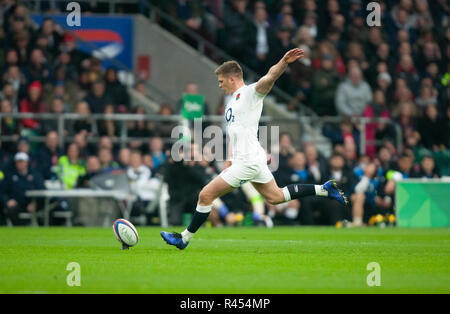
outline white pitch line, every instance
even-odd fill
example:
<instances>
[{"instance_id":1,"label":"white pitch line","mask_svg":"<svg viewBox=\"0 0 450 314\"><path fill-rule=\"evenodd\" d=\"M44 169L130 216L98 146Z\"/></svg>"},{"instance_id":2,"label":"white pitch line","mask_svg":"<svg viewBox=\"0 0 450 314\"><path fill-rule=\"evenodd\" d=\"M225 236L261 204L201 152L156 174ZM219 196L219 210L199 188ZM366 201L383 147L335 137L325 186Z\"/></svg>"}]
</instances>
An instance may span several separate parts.
<instances>
[{"instance_id":1,"label":"white pitch line","mask_svg":"<svg viewBox=\"0 0 450 314\"><path fill-rule=\"evenodd\" d=\"M264 243L271 242L278 243L278 242L297 243L301 244L306 242L307 241L299 240L273 240L253 239L204 239L198 238L200 239L196 239L193 241L206 241L229 242L266 242Z\"/></svg>"}]
</instances>

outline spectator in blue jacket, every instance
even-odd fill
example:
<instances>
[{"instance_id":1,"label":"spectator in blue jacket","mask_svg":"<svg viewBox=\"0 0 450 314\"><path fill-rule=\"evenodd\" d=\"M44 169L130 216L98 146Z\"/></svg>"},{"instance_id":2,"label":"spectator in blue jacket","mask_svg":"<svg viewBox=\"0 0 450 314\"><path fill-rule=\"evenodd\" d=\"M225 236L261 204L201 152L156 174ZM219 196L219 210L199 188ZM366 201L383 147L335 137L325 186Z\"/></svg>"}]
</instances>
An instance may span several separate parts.
<instances>
[{"instance_id":1,"label":"spectator in blue jacket","mask_svg":"<svg viewBox=\"0 0 450 314\"><path fill-rule=\"evenodd\" d=\"M57 131L50 131L46 134L45 145L38 151L36 155L36 159L38 162L37 167L43 178L43 179L47 180L51 179L52 174L56 171L51 167L56 167L60 156L64 155L63 149L59 145L59 137Z\"/></svg>"},{"instance_id":2,"label":"spectator in blue jacket","mask_svg":"<svg viewBox=\"0 0 450 314\"><path fill-rule=\"evenodd\" d=\"M26 197L26 191L31 190L45 189L42 177L39 173L29 169L29 156L23 152L19 152L14 156L15 168L4 176L4 179L1 185L0 197L3 205L5 216L10 219L13 224L20 224L19 217L19 213L24 212L35 212L37 209L37 203L28 197Z\"/></svg>"}]
</instances>

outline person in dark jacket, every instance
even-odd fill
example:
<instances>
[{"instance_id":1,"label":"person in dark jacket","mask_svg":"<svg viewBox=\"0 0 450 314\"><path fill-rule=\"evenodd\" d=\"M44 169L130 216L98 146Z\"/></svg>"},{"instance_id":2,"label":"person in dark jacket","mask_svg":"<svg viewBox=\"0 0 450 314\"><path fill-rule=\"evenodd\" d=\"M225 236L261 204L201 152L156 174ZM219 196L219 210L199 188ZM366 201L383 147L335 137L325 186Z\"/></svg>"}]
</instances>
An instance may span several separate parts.
<instances>
[{"instance_id":1,"label":"person in dark jacket","mask_svg":"<svg viewBox=\"0 0 450 314\"><path fill-rule=\"evenodd\" d=\"M301 200L300 219L302 224L307 225L334 225L339 221L345 218L349 218L350 214L345 206L335 202L330 202L330 200L314 196L309 196ZM352 173L345 165L345 159L340 154L333 154L329 160L329 168L324 171L323 175L328 179L335 179L338 184L346 195L350 195L352 180ZM305 182L314 182L314 178L310 171Z\"/></svg>"},{"instance_id":2,"label":"person in dark jacket","mask_svg":"<svg viewBox=\"0 0 450 314\"><path fill-rule=\"evenodd\" d=\"M277 181L280 185L299 184L303 184L307 182L309 174L306 165L306 158L304 152L294 152L289 158L287 166L280 171L277 171ZM281 213L283 217L283 223L291 225L295 224L297 221L300 205L300 200L295 199L286 203L275 205L268 204L269 208L269 215L275 218L276 222L279 219Z\"/></svg>"},{"instance_id":3,"label":"person in dark jacket","mask_svg":"<svg viewBox=\"0 0 450 314\"><path fill-rule=\"evenodd\" d=\"M412 177L415 178L424 178L428 179L435 178L440 178L439 170L437 168L435 164L434 158L430 155L425 155L422 159L420 163L420 168L412 173Z\"/></svg>"},{"instance_id":4,"label":"person in dark jacket","mask_svg":"<svg viewBox=\"0 0 450 314\"><path fill-rule=\"evenodd\" d=\"M105 80L106 94L110 96L112 99L113 104L117 109L119 113L124 113L129 111L130 107L130 101L128 92L125 86L121 83L119 81L117 77L117 71L114 67L109 67L106 71L105 76Z\"/></svg>"},{"instance_id":5,"label":"person in dark jacket","mask_svg":"<svg viewBox=\"0 0 450 314\"><path fill-rule=\"evenodd\" d=\"M89 105L91 113L104 113L107 106L113 105L113 101L110 96L106 92L105 83L99 79L98 81L94 82L92 86L91 92L86 96L85 100Z\"/></svg>"},{"instance_id":6,"label":"person in dark jacket","mask_svg":"<svg viewBox=\"0 0 450 314\"><path fill-rule=\"evenodd\" d=\"M20 224L19 217L18 218L20 212L33 212L37 210L37 203L26 196L26 191L33 190L45 189L42 177L39 173L29 169L29 157L26 153L20 152L14 156L15 168L6 174L1 185L0 197L3 205L5 216L10 219L13 224Z\"/></svg>"},{"instance_id":7,"label":"person in dark jacket","mask_svg":"<svg viewBox=\"0 0 450 314\"><path fill-rule=\"evenodd\" d=\"M40 37L46 38L47 48L49 53L53 56L57 54L60 43L61 43L63 34L60 26L54 22L52 18L48 17L43 19L41 26L38 31L38 35L36 39L36 43Z\"/></svg>"},{"instance_id":8,"label":"person in dark jacket","mask_svg":"<svg viewBox=\"0 0 450 314\"><path fill-rule=\"evenodd\" d=\"M35 159L38 160L38 169L42 176L44 180L49 180L54 172L53 167L57 167L59 157L64 155L63 149L59 146L59 137L57 131L49 131L46 135L45 146L40 149L36 154Z\"/></svg>"},{"instance_id":9,"label":"person in dark jacket","mask_svg":"<svg viewBox=\"0 0 450 314\"><path fill-rule=\"evenodd\" d=\"M6 171L13 159L13 155L9 150L5 149L4 144L0 137L0 171Z\"/></svg>"},{"instance_id":10,"label":"person in dark jacket","mask_svg":"<svg viewBox=\"0 0 450 314\"><path fill-rule=\"evenodd\" d=\"M198 195L204 185L210 178L206 171L206 168L199 162L183 160L179 161L173 161L171 158L168 163L163 166L164 167L163 171L164 179L168 184L170 198L169 205L169 224L174 225L182 225L183 213L190 213L193 206L196 206Z\"/></svg>"},{"instance_id":11,"label":"person in dark jacket","mask_svg":"<svg viewBox=\"0 0 450 314\"><path fill-rule=\"evenodd\" d=\"M438 114L438 110L436 104L430 104L426 107L425 116L419 120L418 126L418 130L421 138L421 142L424 147L435 151L445 147L448 141L449 131L448 126L444 120Z\"/></svg>"},{"instance_id":12,"label":"person in dark jacket","mask_svg":"<svg viewBox=\"0 0 450 314\"><path fill-rule=\"evenodd\" d=\"M238 60L248 60L250 53L249 39L251 24L246 12L247 2L242 0L232 0L230 7L225 7L224 20L224 25L226 37L225 40L225 48L232 56Z\"/></svg>"},{"instance_id":13,"label":"person in dark jacket","mask_svg":"<svg viewBox=\"0 0 450 314\"><path fill-rule=\"evenodd\" d=\"M274 170L273 174L275 178L280 185L286 185L289 183L285 182L283 183L284 178L289 177L292 170L289 164L289 161L292 157L295 152L295 149L292 144L292 136L286 132L282 132L280 135L279 145L280 147L279 154L272 157L272 159L278 158L278 168Z\"/></svg>"},{"instance_id":14,"label":"person in dark jacket","mask_svg":"<svg viewBox=\"0 0 450 314\"><path fill-rule=\"evenodd\" d=\"M84 100L89 104L89 109L91 113L96 114L100 113L105 114L115 114L115 107L112 99L110 95L106 93L105 82L100 80L98 80L93 83L90 93L86 96ZM115 121L109 120L98 120L96 125L99 135L106 135L112 137L116 135L116 125Z\"/></svg>"},{"instance_id":15,"label":"person in dark jacket","mask_svg":"<svg viewBox=\"0 0 450 314\"><path fill-rule=\"evenodd\" d=\"M51 100L50 110L49 114L50 113L57 115L64 115L64 103L62 97L56 96ZM58 130L58 123L59 123L57 119L44 119L40 120L42 121L40 125L40 133L42 134L46 134L49 132L53 130Z\"/></svg>"},{"instance_id":16,"label":"person in dark jacket","mask_svg":"<svg viewBox=\"0 0 450 314\"><path fill-rule=\"evenodd\" d=\"M318 114L322 116L331 116L336 115L336 110L334 102L335 93L340 82L340 78L337 72L334 67L334 61L332 55L325 55L322 59L321 68L313 74L313 105L314 111Z\"/></svg>"},{"instance_id":17,"label":"person in dark jacket","mask_svg":"<svg viewBox=\"0 0 450 314\"><path fill-rule=\"evenodd\" d=\"M249 65L258 73L262 75L268 71L270 67L270 57L271 59L270 51L274 49L277 41L276 35L273 30L272 30L268 21L268 15L266 9L263 7L256 7L254 13L252 22L249 26L249 48L250 58L248 58Z\"/></svg>"},{"instance_id":18,"label":"person in dark jacket","mask_svg":"<svg viewBox=\"0 0 450 314\"><path fill-rule=\"evenodd\" d=\"M76 186L78 187L76 188L89 188L89 183L92 178L102 173L101 168L100 159L96 156L90 156L87 158L86 167L86 174L82 176L78 177Z\"/></svg>"}]
</instances>

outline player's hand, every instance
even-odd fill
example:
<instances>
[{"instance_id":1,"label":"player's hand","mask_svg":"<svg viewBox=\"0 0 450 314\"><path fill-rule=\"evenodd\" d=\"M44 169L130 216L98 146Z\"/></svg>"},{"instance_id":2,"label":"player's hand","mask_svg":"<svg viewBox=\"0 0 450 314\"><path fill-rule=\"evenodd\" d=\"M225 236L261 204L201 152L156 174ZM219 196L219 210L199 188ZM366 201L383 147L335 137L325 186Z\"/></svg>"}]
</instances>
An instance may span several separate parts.
<instances>
[{"instance_id":1,"label":"player's hand","mask_svg":"<svg viewBox=\"0 0 450 314\"><path fill-rule=\"evenodd\" d=\"M290 50L283 56L282 60L288 64L293 62L303 57L304 55L304 50L297 48L295 48Z\"/></svg>"}]
</instances>

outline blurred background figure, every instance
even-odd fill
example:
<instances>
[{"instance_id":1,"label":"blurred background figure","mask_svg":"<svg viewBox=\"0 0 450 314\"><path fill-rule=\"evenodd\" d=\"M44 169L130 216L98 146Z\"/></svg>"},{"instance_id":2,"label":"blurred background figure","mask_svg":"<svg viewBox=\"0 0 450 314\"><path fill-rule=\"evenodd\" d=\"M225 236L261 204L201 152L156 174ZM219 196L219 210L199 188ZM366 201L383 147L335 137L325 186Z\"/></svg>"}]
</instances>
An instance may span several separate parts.
<instances>
[{"instance_id":1,"label":"blurred background figure","mask_svg":"<svg viewBox=\"0 0 450 314\"><path fill-rule=\"evenodd\" d=\"M5 217L14 225L24 224L23 220L19 219L19 214L22 212L32 213L38 211L38 203L25 195L26 191L31 190L40 190L45 189L42 176L37 172L30 169L29 166L29 155L23 152L15 153L14 160L14 168L6 172L0 185L1 191L0 195Z\"/></svg>"}]
</instances>

